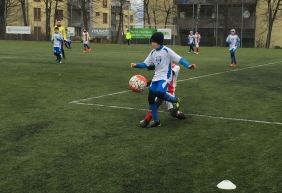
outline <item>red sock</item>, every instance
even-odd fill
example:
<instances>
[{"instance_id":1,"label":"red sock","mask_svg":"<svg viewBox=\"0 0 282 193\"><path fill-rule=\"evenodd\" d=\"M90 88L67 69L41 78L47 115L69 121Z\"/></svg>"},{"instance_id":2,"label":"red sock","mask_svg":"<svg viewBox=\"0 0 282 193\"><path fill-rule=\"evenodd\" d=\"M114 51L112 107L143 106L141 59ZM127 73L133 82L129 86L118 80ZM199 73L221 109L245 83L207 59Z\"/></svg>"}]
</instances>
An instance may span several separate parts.
<instances>
[{"instance_id":1,"label":"red sock","mask_svg":"<svg viewBox=\"0 0 282 193\"><path fill-rule=\"evenodd\" d=\"M150 122L152 118L151 114L152 113L148 111L145 116L144 120L147 122Z\"/></svg>"}]
</instances>

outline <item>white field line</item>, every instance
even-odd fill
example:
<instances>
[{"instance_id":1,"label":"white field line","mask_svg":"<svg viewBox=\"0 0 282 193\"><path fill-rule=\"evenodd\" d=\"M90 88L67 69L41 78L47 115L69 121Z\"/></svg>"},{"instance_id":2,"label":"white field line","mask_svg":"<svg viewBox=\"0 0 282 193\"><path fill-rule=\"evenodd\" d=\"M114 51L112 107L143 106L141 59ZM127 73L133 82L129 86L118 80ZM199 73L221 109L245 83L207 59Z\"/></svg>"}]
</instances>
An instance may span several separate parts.
<instances>
[{"instance_id":1,"label":"white field line","mask_svg":"<svg viewBox=\"0 0 282 193\"><path fill-rule=\"evenodd\" d=\"M191 113L188 113L184 115L186 115L198 117L202 117L206 118L215 119L226 120L231 121L246 122L263 124L274 125L282 125L282 122L274 122L258 120L248 119L239 118L227 117L219 116L207 115ZM148 109L142 108L127 107L111 105L106 105L95 103L89 103L77 102L73 102L73 104L76 104L88 106L95 106L108 108L117 109L129 110L140 111L148 111ZM166 111L159 111L157 112L163 113Z\"/></svg>"},{"instance_id":2,"label":"white field line","mask_svg":"<svg viewBox=\"0 0 282 193\"><path fill-rule=\"evenodd\" d=\"M253 66L242 68L234 69L220 72L214 73L198 76L185 79L179 80L176 82L182 82L190 80L203 78L213 76L219 75L227 73L240 71L248 69L257 68L269 65L280 63L282 63L282 61L275 61L277 62L273 62L265 64L264 64Z\"/></svg>"},{"instance_id":3,"label":"white field line","mask_svg":"<svg viewBox=\"0 0 282 193\"><path fill-rule=\"evenodd\" d=\"M218 72L217 73L213 73L204 75L197 76L185 79L178 80L177 82L183 82L191 80L204 78L214 76L223 74L227 73L240 71L248 69L256 68L265 66L280 63L282 63L282 61L275 61L277 62L273 62L259 65L253 66L237 69L230 70ZM76 100L74 101L69 102L71 103L76 103L82 101L89 101L87 100L102 98L115 95L122 94L129 92L129 90L124 90L119 92L111 93L103 95L97 96L81 99Z\"/></svg>"},{"instance_id":4,"label":"white field line","mask_svg":"<svg viewBox=\"0 0 282 193\"><path fill-rule=\"evenodd\" d=\"M14 59L18 57L15 56L1 56L0 54L0 59Z\"/></svg>"}]
</instances>

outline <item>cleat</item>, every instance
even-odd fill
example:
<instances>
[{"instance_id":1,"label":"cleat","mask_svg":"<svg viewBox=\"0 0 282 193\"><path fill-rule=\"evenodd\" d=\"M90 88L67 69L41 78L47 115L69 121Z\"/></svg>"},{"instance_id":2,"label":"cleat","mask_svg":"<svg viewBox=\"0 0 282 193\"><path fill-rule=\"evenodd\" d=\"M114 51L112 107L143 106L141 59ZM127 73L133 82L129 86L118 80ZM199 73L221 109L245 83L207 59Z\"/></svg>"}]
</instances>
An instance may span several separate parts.
<instances>
[{"instance_id":1,"label":"cleat","mask_svg":"<svg viewBox=\"0 0 282 193\"><path fill-rule=\"evenodd\" d=\"M150 126L150 128L157 127L161 126L161 122L159 121L157 122L152 122L154 123L150 124L149 128Z\"/></svg>"},{"instance_id":2,"label":"cleat","mask_svg":"<svg viewBox=\"0 0 282 193\"><path fill-rule=\"evenodd\" d=\"M182 120L186 119L186 118L185 114L179 111L178 111L176 115L176 118L180 120Z\"/></svg>"},{"instance_id":3,"label":"cleat","mask_svg":"<svg viewBox=\"0 0 282 193\"><path fill-rule=\"evenodd\" d=\"M190 54L192 52L189 51L186 53Z\"/></svg>"},{"instance_id":4,"label":"cleat","mask_svg":"<svg viewBox=\"0 0 282 193\"><path fill-rule=\"evenodd\" d=\"M147 128L149 124L150 123L145 120L141 120L139 123L139 126L142 128Z\"/></svg>"},{"instance_id":5,"label":"cleat","mask_svg":"<svg viewBox=\"0 0 282 193\"><path fill-rule=\"evenodd\" d=\"M173 103L173 109L178 111L180 107L180 100L181 99L177 98L175 103Z\"/></svg>"}]
</instances>

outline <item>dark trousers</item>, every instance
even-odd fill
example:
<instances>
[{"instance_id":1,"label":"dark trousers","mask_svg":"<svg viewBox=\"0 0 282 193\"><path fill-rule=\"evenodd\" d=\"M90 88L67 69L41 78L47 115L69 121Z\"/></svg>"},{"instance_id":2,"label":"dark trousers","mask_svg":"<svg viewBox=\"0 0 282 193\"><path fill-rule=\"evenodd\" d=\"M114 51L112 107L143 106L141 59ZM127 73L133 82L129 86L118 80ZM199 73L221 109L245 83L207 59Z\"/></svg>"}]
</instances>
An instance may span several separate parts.
<instances>
[{"instance_id":1,"label":"dark trousers","mask_svg":"<svg viewBox=\"0 0 282 193\"><path fill-rule=\"evenodd\" d=\"M193 52L192 51L194 52L194 48L192 47L195 45L191 44L187 44L189 45L189 52Z\"/></svg>"},{"instance_id":2,"label":"dark trousers","mask_svg":"<svg viewBox=\"0 0 282 193\"><path fill-rule=\"evenodd\" d=\"M236 62L235 51L231 50L230 50L231 64L236 64Z\"/></svg>"},{"instance_id":3,"label":"dark trousers","mask_svg":"<svg viewBox=\"0 0 282 193\"><path fill-rule=\"evenodd\" d=\"M131 42L131 40L129 39L125 40L127 41L127 45L129 46Z\"/></svg>"}]
</instances>

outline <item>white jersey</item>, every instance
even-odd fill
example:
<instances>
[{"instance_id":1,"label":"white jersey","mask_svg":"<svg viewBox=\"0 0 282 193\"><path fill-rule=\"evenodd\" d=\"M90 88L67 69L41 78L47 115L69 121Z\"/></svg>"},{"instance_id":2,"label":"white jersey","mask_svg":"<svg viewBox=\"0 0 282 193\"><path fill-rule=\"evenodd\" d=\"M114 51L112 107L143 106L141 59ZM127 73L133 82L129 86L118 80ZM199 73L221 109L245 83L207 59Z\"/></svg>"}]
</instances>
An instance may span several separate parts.
<instances>
[{"instance_id":1,"label":"white jersey","mask_svg":"<svg viewBox=\"0 0 282 193\"><path fill-rule=\"evenodd\" d=\"M153 65L155 66L155 70L154 75L152 80L153 82L156 81L163 80L170 81L171 79L171 64L174 62L179 63L181 57L172 50L169 48L165 46L158 50L154 49L153 49L145 60L144 63L148 66Z\"/></svg>"},{"instance_id":2,"label":"white jersey","mask_svg":"<svg viewBox=\"0 0 282 193\"><path fill-rule=\"evenodd\" d=\"M52 37L53 45L53 47L57 47L61 48L63 39L62 35L59 33L54 33Z\"/></svg>"},{"instance_id":3,"label":"white jersey","mask_svg":"<svg viewBox=\"0 0 282 193\"><path fill-rule=\"evenodd\" d=\"M69 41L70 43L71 39L71 31L70 33L68 30L67 35L66 41Z\"/></svg>"},{"instance_id":4,"label":"white jersey","mask_svg":"<svg viewBox=\"0 0 282 193\"><path fill-rule=\"evenodd\" d=\"M194 44L194 40L195 36L194 35L190 35L189 33L188 38L188 44Z\"/></svg>"},{"instance_id":5,"label":"white jersey","mask_svg":"<svg viewBox=\"0 0 282 193\"><path fill-rule=\"evenodd\" d=\"M228 36L226 40L226 41L229 45L229 49L233 49L235 48L236 50L237 46L241 45L240 44L240 40L239 36L235 34L236 35L230 35L232 34L228 35Z\"/></svg>"}]
</instances>

